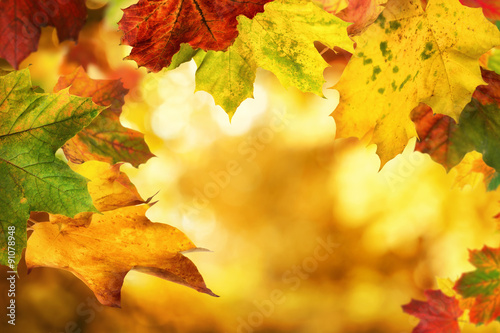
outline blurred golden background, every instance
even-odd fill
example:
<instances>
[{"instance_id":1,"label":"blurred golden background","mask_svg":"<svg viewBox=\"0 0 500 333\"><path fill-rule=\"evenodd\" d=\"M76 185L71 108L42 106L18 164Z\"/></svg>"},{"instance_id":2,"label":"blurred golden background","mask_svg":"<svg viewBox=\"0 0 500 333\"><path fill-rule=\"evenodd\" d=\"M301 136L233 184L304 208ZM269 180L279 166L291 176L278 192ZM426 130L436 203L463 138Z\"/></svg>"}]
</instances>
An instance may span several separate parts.
<instances>
[{"instance_id":1,"label":"blurred golden background","mask_svg":"<svg viewBox=\"0 0 500 333\"><path fill-rule=\"evenodd\" d=\"M59 75L67 74L83 63L92 79L122 78L130 89L121 120L124 125L144 132L146 140L156 157L137 169L129 165L122 166L145 199L155 194L158 201L147 213L152 221L170 224L180 229L199 246L214 251L188 254L200 270L208 286L221 297L215 298L178 285L136 272L127 275L122 291L122 309L105 308L96 303L93 294L81 281L68 272L39 267L27 275L22 262L17 287L17 325L12 327L5 318L0 322L1 332L201 332L246 332L410 333L418 321L400 310L412 298L423 299L423 290L437 287L436 277L457 279L461 273L474 268L467 262L468 249L498 245L497 223L493 217L500 212L499 193L485 191L480 174L469 175L473 182L461 189L460 176L453 170L449 174L426 155L412 152L415 142L379 172L380 163L374 148L356 140L335 140L335 123L329 115L338 104L338 93L330 88L338 79L342 66L325 71L324 98L282 87L272 73L259 69L255 87L255 98L243 102L231 121L209 94L195 90L194 76L196 64L188 63L173 71L147 74L131 61L122 61L131 48L119 45L120 36L116 24L121 12L131 1L117 1L106 8L98 1L89 3L89 21L80 35L79 45L69 42L59 44L53 28L44 28L39 50L24 61L21 67L30 66L34 84L51 91ZM500 332L500 325L496 322L482 329L465 324L463 332ZM0 282L1 307L6 308L7 282L3 276Z\"/></svg>"}]
</instances>

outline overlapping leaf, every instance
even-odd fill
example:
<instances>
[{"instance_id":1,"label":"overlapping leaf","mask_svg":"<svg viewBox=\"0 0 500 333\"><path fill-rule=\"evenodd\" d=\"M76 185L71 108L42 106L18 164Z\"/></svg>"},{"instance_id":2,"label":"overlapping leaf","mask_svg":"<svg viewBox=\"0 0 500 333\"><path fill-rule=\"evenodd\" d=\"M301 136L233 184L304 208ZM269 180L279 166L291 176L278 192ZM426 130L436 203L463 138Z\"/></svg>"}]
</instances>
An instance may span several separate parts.
<instances>
[{"instance_id":1,"label":"overlapping leaf","mask_svg":"<svg viewBox=\"0 0 500 333\"><path fill-rule=\"evenodd\" d=\"M107 164L95 161L92 161L81 164L70 164L71 169L79 174L92 181L88 183L88 190L93 200L94 205L101 213L123 207L139 205L149 202L149 200L144 201L134 186L126 175L120 171L121 164L116 164L109 167ZM51 223L82 226L88 226L91 221L93 213L89 212L85 212L76 215L72 218L65 216L52 213L49 217Z\"/></svg>"},{"instance_id":2,"label":"overlapping leaf","mask_svg":"<svg viewBox=\"0 0 500 333\"><path fill-rule=\"evenodd\" d=\"M65 0L42 1L36 0L18 0L14 1L6 0L0 0L0 25L2 29L0 36L0 57L5 58L13 67L17 69L20 63L32 52L37 50L42 27L49 25L56 27L59 41L70 40L77 40L79 32L85 22L87 14L84 0L69 1Z\"/></svg>"},{"instance_id":3,"label":"overlapping leaf","mask_svg":"<svg viewBox=\"0 0 500 333\"><path fill-rule=\"evenodd\" d=\"M328 65L314 47L314 41L320 41L331 48L337 46L352 52L352 42L347 35L346 28L349 24L327 13L308 1L304 0L293 1L287 0L278 0L266 5L264 13L257 14L252 20L239 16L239 35L232 46L225 52L209 51L205 55L197 53L196 89L207 91L214 97L216 104L220 105L231 117L242 101L253 96L253 86L257 67L261 67L274 73L285 87L294 86L305 92L311 92L322 96L323 72ZM183 51L183 57L178 60L187 61L192 57L194 51L188 49Z\"/></svg>"},{"instance_id":4,"label":"overlapping leaf","mask_svg":"<svg viewBox=\"0 0 500 333\"><path fill-rule=\"evenodd\" d=\"M495 189L494 184L491 183L495 179L496 173L494 169L486 164L483 159L482 154L475 151L473 151L466 154L459 164L458 164L449 172L454 176L453 187L462 188L469 186L472 188L479 186L483 186L484 189L492 190Z\"/></svg>"},{"instance_id":5,"label":"overlapping leaf","mask_svg":"<svg viewBox=\"0 0 500 333\"><path fill-rule=\"evenodd\" d=\"M348 0L313 0L313 2L317 4L326 11L330 13L337 13L342 10L346 8L349 4Z\"/></svg>"},{"instance_id":6,"label":"overlapping leaf","mask_svg":"<svg viewBox=\"0 0 500 333\"><path fill-rule=\"evenodd\" d=\"M104 213L89 216L90 222L82 225L81 221L62 220L51 216L51 222L36 223L33 227L34 231L29 239L26 254L26 261L29 271L35 267L50 267L68 270L87 284L102 304L119 307L121 298L121 290L125 276L132 269L193 288L204 293L215 296L206 286L195 265L180 252L197 250L196 246L179 230L169 225L151 222L146 218L145 213L149 207L140 197L126 175L120 172L118 166L112 166L102 162L92 161L76 167L77 171L90 178L94 185L89 188L95 205Z\"/></svg>"},{"instance_id":7,"label":"overlapping leaf","mask_svg":"<svg viewBox=\"0 0 500 333\"><path fill-rule=\"evenodd\" d=\"M410 111L422 101L431 107L435 113L441 113L457 119L477 86L483 83L477 61L481 54L500 43L500 32L484 17L479 9L473 9L463 6L457 1L430 0L424 12L421 1L390 0L376 22L368 27L363 33L354 38L357 43L357 48L339 83L335 88L340 92L340 104L333 114L337 124L337 133L339 137L363 137L369 133L372 143L377 144L377 153L382 161L382 165L402 151L410 138L416 135L415 127L409 118Z\"/></svg>"},{"instance_id":8,"label":"overlapping leaf","mask_svg":"<svg viewBox=\"0 0 500 333\"><path fill-rule=\"evenodd\" d=\"M257 13L263 11L264 4L273 0L255 0L240 2L229 0L212 1L208 0L159 0L155 1L141 0L136 4L131 6L124 10L124 14L119 23L119 27L124 33L122 42L127 45L134 46L128 59L135 60L139 66L144 66L153 72L157 72L170 65L172 56L179 51L182 43L187 43L194 48L199 48L205 50L224 50L231 45L238 34L236 18L241 15L251 19Z\"/></svg>"},{"instance_id":9,"label":"overlapping leaf","mask_svg":"<svg viewBox=\"0 0 500 333\"><path fill-rule=\"evenodd\" d=\"M7 264L8 260L7 252L8 226L16 226L15 259L16 265L20 259L22 250L26 244L26 224L30 211L42 211L71 216L81 212L96 211L88 192L86 179L72 171L66 164L55 157L55 153L66 141L91 122L103 108L92 103L90 98L71 96L67 89L53 94L35 93L31 86L29 70L13 72L0 78L0 191L2 195L0 202L0 244L2 251L0 255L0 264Z\"/></svg>"},{"instance_id":10,"label":"overlapping leaf","mask_svg":"<svg viewBox=\"0 0 500 333\"><path fill-rule=\"evenodd\" d=\"M419 324L413 329L412 333L425 333L423 332L434 333L442 332L451 333L459 333L460 330L458 322L458 318L463 314L463 310L459 306L459 302L453 297L446 296L441 290L426 290L424 293L427 299L426 302L415 300L412 299L410 303L402 306L403 311L420 319Z\"/></svg>"},{"instance_id":11,"label":"overlapping leaf","mask_svg":"<svg viewBox=\"0 0 500 333\"><path fill-rule=\"evenodd\" d=\"M96 104L110 107L104 111L89 125L63 146L64 153L69 160L75 163L80 163L90 160L97 160L115 163L123 161L128 162L137 167L140 163L144 163L153 156L144 140L144 134L131 129L124 128L121 124L119 119L127 92L120 80L91 80L81 67L72 74L60 78L54 90L55 92L68 87L71 94L86 97L91 97Z\"/></svg>"},{"instance_id":12,"label":"overlapping leaf","mask_svg":"<svg viewBox=\"0 0 500 333\"><path fill-rule=\"evenodd\" d=\"M427 153L437 162L441 164L448 170L458 164L467 152L475 150L483 154L483 158L486 164L492 167L498 172L500 171L500 157L498 153L500 146L500 76L494 72L482 70L482 76L488 85L478 86L470 103L466 105L460 116L458 124L450 117L441 114L433 115L433 109L423 104L419 105L412 113L412 119L415 123L419 139L415 150Z\"/></svg>"},{"instance_id":13,"label":"overlapping leaf","mask_svg":"<svg viewBox=\"0 0 500 333\"><path fill-rule=\"evenodd\" d=\"M498 74L500 74L500 49L498 48L493 48L489 53L486 61L487 63L486 65L488 69L495 71Z\"/></svg>"},{"instance_id":14,"label":"overlapping leaf","mask_svg":"<svg viewBox=\"0 0 500 333\"><path fill-rule=\"evenodd\" d=\"M376 20L379 15L385 7L387 0L350 0L348 7L336 14L338 17L348 22L353 22L353 24L348 27L349 34L356 35L360 33L368 26Z\"/></svg>"},{"instance_id":15,"label":"overlapping leaf","mask_svg":"<svg viewBox=\"0 0 500 333\"><path fill-rule=\"evenodd\" d=\"M467 6L473 7L474 8L478 8L478 7L482 8L484 15L488 18L492 20L500 20L500 3L496 0L460 0L461 3Z\"/></svg>"},{"instance_id":16,"label":"overlapping leaf","mask_svg":"<svg viewBox=\"0 0 500 333\"><path fill-rule=\"evenodd\" d=\"M470 321L475 324L488 323L500 316L500 249L497 249L484 246L482 250L474 250L470 251L470 262L476 267L475 271L463 274L456 283L454 289L465 298L474 298L475 302L470 309Z\"/></svg>"}]
</instances>

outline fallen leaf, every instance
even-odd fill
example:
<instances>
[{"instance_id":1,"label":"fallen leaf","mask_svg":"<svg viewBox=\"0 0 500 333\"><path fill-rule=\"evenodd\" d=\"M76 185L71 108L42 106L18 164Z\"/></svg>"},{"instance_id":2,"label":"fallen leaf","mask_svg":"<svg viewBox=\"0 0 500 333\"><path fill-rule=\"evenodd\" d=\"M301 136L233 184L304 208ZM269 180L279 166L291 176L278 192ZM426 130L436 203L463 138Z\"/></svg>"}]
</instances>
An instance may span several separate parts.
<instances>
[{"instance_id":1,"label":"fallen leaf","mask_svg":"<svg viewBox=\"0 0 500 333\"><path fill-rule=\"evenodd\" d=\"M457 1L430 0L424 12L420 1L390 0L376 21L359 35L354 37L357 47L340 81L335 87L340 93L339 107L332 114L336 121L338 137L362 137L370 133L372 143L377 144L377 152L383 165L403 150L410 138L416 135L415 127L409 117L410 112L421 102L430 106L434 112L447 115L457 120L476 87L483 83L477 60L481 55L492 47L500 44L500 32L482 14L479 9L473 9L463 6Z\"/></svg>"},{"instance_id":2,"label":"fallen leaf","mask_svg":"<svg viewBox=\"0 0 500 333\"><path fill-rule=\"evenodd\" d=\"M463 310L459 306L459 302L453 297L446 296L441 290L426 290L424 293L427 299L426 302L415 300L412 299L410 303L402 306L403 311L420 319L419 324L413 329L412 333L459 333L460 329L458 323L458 318L463 314Z\"/></svg>"},{"instance_id":3,"label":"fallen leaf","mask_svg":"<svg viewBox=\"0 0 500 333\"><path fill-rule=\"evenodd\" d=\"M81 212L96 211L88 192L86 179L72 171L67 164L55 157L55 153L66 141L91 122L104 108L92 103L91 99L71 96L67 89L56 93L35 93L32 88L29 71L27 69L20 71L15 71L0 78L0 188L3 197L0 201L0 224L2 228L0 232L0 264L8 264L7 248L8 226L15 226L15 234L16 266L21 257L21 253L26 244L26 222L31 211L42 211L69 216L73 216Z\"/></svg>"},{"instance_id":4,"label":"fallen leaf","mask_svg":"<svg viewBox=\"0 0 500 333\"><path fill-rule=\"evenodd\" d=\"M236 18L241 15L251 19L256 13L264 11L264 4L273 0L255 0L243 2L239 2L228 0L211 1L207 0L189 0L185 1L175 0L161 0L155 1L139 0L139 2L125 9L124 14L119 23L119 28L124 32L122 43L133 47L131 54L126 58L136 61L139 66L144 66L153 72L157 72L170 65L173 55L179 51L182 43L188 43L191 47L206 50L224 50L231 45L238 34Z\"/></svg>"},{"instance_id":5,"label":"fallen leaf","mask_svg":"<svg viewBox=\"0 0 500 333\"><path fill-rule=\"evenodd\" d=\"M17 69L22 61L32 52L37 50L42 27L49 25L56 28L59 41L70 40L77 40L79 32L85 22L87 14L84 0L76 0L72 1L62 0L45 1L33 0L18 0L14 1L6 0L0 0L0 7L3 9L0 12L0 24L3 28L0 37L0 57L5 58L11 66Z\"/></svg>"},{"instance_id":6,"label":"fallen leaf","mask_svg":"<svg viewBox=\"0 0 500 333\"><path fill-rule=\"evenodd\" d=\"M60 77L58 82L54 89L55 92L68 87L71 94L86 97L91 97L96 104L110 107L104 111L89 125L63 146L64 153L69 160L75 163L80 163L91 160L105 161L111 163L128 162L136 167L145 162L153 156L144 140L144 135L134 130L123 127L119 119L127 92L120 80L96 80L90 79L81 66L73 73L67 76Z\"/></svg>"}]
</instances>

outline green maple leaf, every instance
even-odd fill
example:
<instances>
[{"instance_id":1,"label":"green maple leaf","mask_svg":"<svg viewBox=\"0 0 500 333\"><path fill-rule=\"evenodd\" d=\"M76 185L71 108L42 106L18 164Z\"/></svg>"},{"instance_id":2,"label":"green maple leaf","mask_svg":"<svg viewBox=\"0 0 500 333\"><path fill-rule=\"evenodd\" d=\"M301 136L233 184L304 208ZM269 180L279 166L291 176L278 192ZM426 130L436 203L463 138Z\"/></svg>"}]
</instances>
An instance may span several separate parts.
<instances>
[{"instance_id":1,"label":"green maple leaf","mask_svg":"<svg viewBox=\"0 0 500 333\"><path fill-rule=\"evenodd\" d=\"M2 194L0 201L0 246L2 250L0 254L0 263L14 267L18 264L22 251L26 246L26 222L31 211L41 211L70 216L86 211L97 211L87 190L87 180L70 169L67 164L56 158L55 153L64 143L92 121L104 108L93 104L91 98L83 98L70 95L67 89L53 94L37 93L32 89L29 71L27 69L20 71L15 71L0 78L0 190ZM15 255L9 262L8 246L15 249ZM15 233L9 234L11 228L15 226Z\"/></svg>"},{"instance_id":2,"label":"green maple leaf","mask_svg":"<svg viewBox=\"0 0 500 333\"><path fill-rule=\"evenodd\" d=\"M252 20L242 16L238 17L238 36L231 47L226 51L210 51L194 50L187 44L183 44L180 51L174 56L169 69L174 69L182 63L194 58L198 65L196 76L196 89L206 91L214 97L215 102L223 108L231 117L242 101L253 96L253 87L257 68L261 67L274 73L284 87L293 86L304 92L311 92L323 97L322 88L324 81L323 72L329 65L316 50L313 41L320 41L330 48L337 46L349 51L353 52L353 43L348 36L346 28L350 24L326 12L307 0L292 1L288 0L276 0L265 5L265 11L256 15Z\"/></svg>"}]
</instances>

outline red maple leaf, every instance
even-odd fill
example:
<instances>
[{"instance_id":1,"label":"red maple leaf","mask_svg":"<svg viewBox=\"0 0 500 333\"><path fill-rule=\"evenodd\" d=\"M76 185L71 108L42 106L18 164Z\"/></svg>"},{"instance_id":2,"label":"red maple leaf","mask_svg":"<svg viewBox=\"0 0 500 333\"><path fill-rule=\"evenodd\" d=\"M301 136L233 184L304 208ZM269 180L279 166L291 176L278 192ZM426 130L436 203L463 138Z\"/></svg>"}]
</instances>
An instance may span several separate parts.
<instances>
[{"instance_id":1,"label":"red maple leaf","mask_svg":"<svg viewBox=\"0 0 500 333\"><path fill-rule=\"evenodd\" d=\"M403 311L420 319L419 324L413 329L412 333L459 333L460 329L458 323L458 318L463 314L463 310L459 306L459 301L452 297L447 296L439 290L426 290L424 293L427 299L427 302L415 300L412 299L410 303L402 306Z\"/></svg>"},{"instance_id":2,"label":"red maple leaf","mask_svg":"<svg viewBox=\"0 0 500 333\"><path fill-rule=\"evenodd\" d=\"M251 19L258 13L263 11L264 4L273 0L252 0L241 2L229 0L140 0L137 4L131 6L124 10L124 14L119 23L119 27L124 33L122 40L123 44L134 46L128 59L135 60L139 66L144 66L153 72L157 72L170 65L173 55L179 51L181 43L187 43L194 48L200 48L204 50L224 50L231 45L238 34L236 16L243 15Z\"/></svg>"},{"instance_id":3,"label":"red maple leaf","mask_svg":"<svg viewBox=\"0 0 500 333\"><path fill-rule=\"evenodd\" d=\"M49 26L56 27L59 41L70 40L77 40L78 35L86 20L86 9L84 0L52 0L48 1L34 0L0 0L0 25L2 29L0 36L0 57L4 58L17 70L20 63L32 52L37 50L42 27Z\"/></svg>"}]
</instances>

